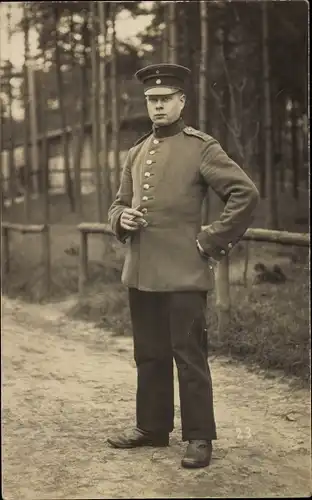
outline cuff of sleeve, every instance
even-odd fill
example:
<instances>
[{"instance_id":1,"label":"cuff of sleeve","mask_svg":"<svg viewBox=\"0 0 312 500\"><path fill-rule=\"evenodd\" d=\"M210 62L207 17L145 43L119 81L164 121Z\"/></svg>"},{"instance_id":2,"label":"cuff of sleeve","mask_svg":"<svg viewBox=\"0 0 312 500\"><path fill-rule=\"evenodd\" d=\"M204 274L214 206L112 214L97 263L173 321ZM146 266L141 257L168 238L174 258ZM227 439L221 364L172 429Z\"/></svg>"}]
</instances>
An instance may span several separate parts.
<instances>
[{"instance_id":1,"label":"cuff of sleeve","mask_svg":"<svg viewBox=\"0 0 312 500\"><path fill-rule=\"evenodd\" d=\"M129 236L129 232L121 227L120 221L121 213L117 220L115 226L115 233L116 237L121 243L125 244L127 239Z\"/></svg>"},{"instance_id":2,"label":"cuff of sleeve","mask_svg":"<svg viewBox=\"0 0 312 500\"><path fill-rule=\"evenodd\" d=\"M214 241L213 236L206 231L202 231L198 234L197 239L204 251L205 255L212 257L215 261L221 261L229 252L232 247L231 243L228 244L227 248Z\"/></svg>"}]
</instances>

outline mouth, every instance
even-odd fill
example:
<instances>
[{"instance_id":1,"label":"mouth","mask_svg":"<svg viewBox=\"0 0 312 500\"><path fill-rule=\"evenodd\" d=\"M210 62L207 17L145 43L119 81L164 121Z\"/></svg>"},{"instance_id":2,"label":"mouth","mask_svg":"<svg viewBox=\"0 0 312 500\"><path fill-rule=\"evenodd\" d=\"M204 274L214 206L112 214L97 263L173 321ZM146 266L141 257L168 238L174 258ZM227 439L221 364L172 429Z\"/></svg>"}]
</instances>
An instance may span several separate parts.
<instances>
[{"instance_id":1,"label":"mouth","mask_svg":"<svg viewBox=\"0 0 312 500\"><path fill-rule=\"evenodd\" d=\"M153 116L156 118L162 118L166 116L165 114L157 114Z\"/></svg>"}]
</instances>

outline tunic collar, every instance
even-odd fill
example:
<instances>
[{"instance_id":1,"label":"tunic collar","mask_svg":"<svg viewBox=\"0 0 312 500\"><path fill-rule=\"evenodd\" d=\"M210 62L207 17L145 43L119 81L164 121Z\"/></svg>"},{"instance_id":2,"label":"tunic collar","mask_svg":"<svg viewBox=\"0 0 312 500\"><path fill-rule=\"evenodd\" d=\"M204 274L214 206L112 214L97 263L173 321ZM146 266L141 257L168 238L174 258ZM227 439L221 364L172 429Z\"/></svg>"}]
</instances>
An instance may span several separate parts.
<instances>
[{"instance_id":1,"label":"tunic collar","mask_svg":"<svg viewBox=\"0 0 312 500\"><path fill-rule=\"evenodd\" d=\"M179 119L171 124L163 126L157 126L153 123L153 133L155 137L159 138L163 138L173 136L179 133L185 128L185 124L182 118L179 118Z\"/></svg>"}]
</instances>

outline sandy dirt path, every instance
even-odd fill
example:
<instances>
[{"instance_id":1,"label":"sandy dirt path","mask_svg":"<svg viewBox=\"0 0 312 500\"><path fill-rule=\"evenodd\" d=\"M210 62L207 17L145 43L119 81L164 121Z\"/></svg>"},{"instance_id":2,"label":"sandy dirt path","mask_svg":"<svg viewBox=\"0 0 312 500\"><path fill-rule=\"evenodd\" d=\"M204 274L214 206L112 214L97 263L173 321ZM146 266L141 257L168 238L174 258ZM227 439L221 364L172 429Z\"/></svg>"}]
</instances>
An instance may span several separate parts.
<instances>
[{"instance_id":1,"label":"sandy dirt path","mask_svg":"<svg viewBox=\"0 0 312 500\"><path fill-rule=\"evenodd\" d=\"M239 363L216 357L210 361L214 385L218 439L215 443L212 465L208 468L191 471L181 468L180 462L185 446L181 441L178 396L176 400L176 427L172 435L170 448L161 449L113 450L106 443L106 437L113 432L132 425L134 421L136 372L132 357L132 343L130 338L117 337L108 332L102 332L83 322L68 321L64 316L60 305L28 305L2 298L2 464L3 472L2 495L7 500L114 498L225 497L307 496L311 493L310 406L310 391L295 388L276 376L265 377L263 373L250 372Z\"/></svg>"}]
</instances>

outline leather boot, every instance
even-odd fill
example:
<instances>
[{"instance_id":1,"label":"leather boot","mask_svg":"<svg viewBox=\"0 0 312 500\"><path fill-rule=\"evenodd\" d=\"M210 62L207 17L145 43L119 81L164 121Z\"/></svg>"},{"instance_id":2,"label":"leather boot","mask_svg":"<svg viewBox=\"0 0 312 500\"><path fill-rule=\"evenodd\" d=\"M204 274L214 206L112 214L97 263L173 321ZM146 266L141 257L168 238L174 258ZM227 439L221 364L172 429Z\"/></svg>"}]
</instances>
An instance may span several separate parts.
<instances>
[{"instance_id":1,"label":"leather boot","mask_svg":"<svg viewBox=\"0 0 312 500\"><path fill-rule=\"evenodd\" d=\"M123 449L141 447L145 446L158 447L165 447L169 445L169 433L161 432L163 433L152 433L143 431L137 428L134 428L119 435L112 438L108 438L107 441L109 444L115 448L121 448Z\"/></svg>"},{"instance_id":2,"label":"leather boot","mask_svg":"<svg viewBox=\"0 0 312 500\"><path fill-rule=\"evenodd\" d=\"M209 465L211 460L212 450L212 442L207 440L190 440L186 450L186 452L180 464L185 468L196 468L205 467Z\"/></svg>"}]
</instances>

